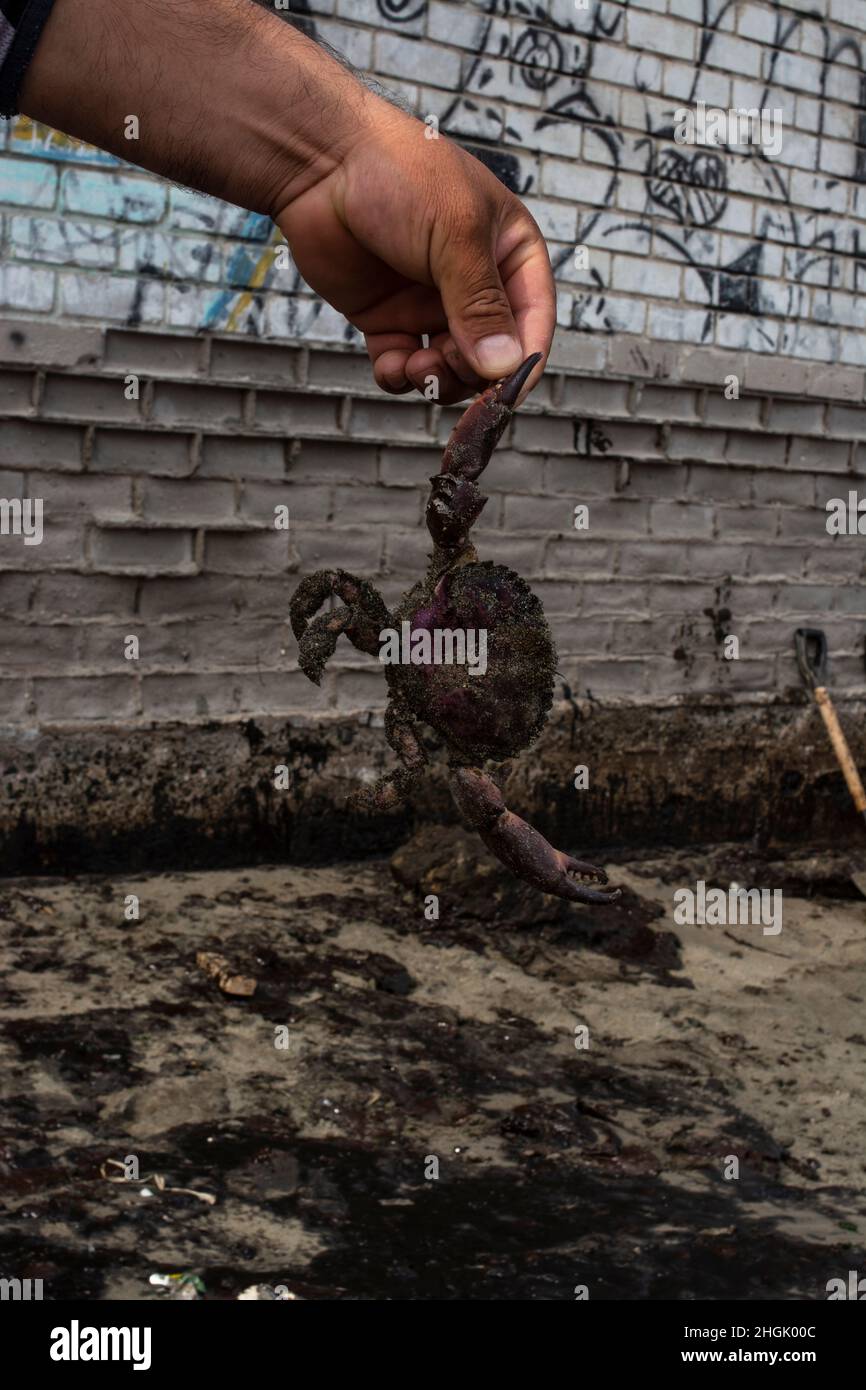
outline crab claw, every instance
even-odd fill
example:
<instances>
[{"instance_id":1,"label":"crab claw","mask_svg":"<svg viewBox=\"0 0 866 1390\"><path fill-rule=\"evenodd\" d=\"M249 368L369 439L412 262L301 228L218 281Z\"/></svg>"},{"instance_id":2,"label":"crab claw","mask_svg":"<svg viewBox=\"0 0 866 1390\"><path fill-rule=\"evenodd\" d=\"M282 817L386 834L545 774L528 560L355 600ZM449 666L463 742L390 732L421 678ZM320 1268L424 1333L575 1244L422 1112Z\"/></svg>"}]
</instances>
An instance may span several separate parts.
<instances>
[{"instance_id":1,"label":"crab claw","mask_svg":"<svg viewBox=\"0 0 866 1390\"><path fill-rule=\"evenodd\" d=\"M576 902L607 904L614 902L621 896L620 890L605 892L585 886L581 879L605 884L608 877L603 870L555 849L540 833L508 809L499 789L491 778L477 768L461 767L452 774L452 792L467 826L477 831L485 844L514 874L543 892Z\"/></svg>"},{"instance_id":2,"label":"crab claw","mask_svg":"<svg viewBox=\"0 0 866 1390\"><path fill-rule=\"evenodd\" d=\"M479 477L488 463L496 446L513 414L520 393L536 364L541 360L542 353L535 353L525 360L515 372L505 379L490 386L469 406L455 426L444 452L440 473L455 474L462 479L474 481Z\"/></svg>"}]
</instances>

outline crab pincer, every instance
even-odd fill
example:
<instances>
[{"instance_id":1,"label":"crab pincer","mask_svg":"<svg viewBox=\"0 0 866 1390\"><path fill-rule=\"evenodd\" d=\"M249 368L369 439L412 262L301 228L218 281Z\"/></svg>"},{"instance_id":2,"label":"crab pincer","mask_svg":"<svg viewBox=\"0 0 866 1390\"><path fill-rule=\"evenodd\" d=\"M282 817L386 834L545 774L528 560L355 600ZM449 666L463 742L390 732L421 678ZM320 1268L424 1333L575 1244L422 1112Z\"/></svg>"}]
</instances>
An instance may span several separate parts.
<instances>
[{"instance_id":1,"label":"crab pincer","mask_svg":"<svg viewBox=\"0 0 866 1390\"><path fill-rule=\"evenodd\" d=\"M543 892L576 902L610 904L622 896L619 889L606 892L585 886L581 879L606 884L607 876L603 870L555 849L543 835L508 809L501 792L492 779L478 768L462 766L452 771L451 788L465 824L477 832L484 843L513 873Z\"/></svg>"}]
</instances>

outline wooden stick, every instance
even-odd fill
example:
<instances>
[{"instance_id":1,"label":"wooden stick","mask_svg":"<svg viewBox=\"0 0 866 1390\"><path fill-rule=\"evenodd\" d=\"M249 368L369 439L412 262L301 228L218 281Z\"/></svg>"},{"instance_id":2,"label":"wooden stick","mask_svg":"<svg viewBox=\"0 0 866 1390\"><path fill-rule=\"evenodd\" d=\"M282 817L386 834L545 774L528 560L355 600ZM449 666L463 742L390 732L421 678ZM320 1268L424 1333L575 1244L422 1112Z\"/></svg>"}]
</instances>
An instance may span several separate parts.
<instances>
[{"instance_id":1,"label":"wooden stick","mask_svg":"<svg viewBox=\"0 0 866 1390\"><path fill-rule=\"evenodd\" d=\"M828 692L825 687L816 687L814 694L837 758L856 808L861 813L866 813L866 792Z\"/></svg>"}]
</instances>

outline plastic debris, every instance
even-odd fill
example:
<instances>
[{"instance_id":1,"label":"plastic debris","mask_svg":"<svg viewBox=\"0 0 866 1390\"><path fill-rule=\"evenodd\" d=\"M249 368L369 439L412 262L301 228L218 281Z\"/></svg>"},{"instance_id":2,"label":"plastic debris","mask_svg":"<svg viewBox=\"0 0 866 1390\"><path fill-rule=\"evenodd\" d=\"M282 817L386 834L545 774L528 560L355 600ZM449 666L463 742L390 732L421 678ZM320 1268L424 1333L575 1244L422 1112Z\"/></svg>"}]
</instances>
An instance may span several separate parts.
<instances>
[{"instance_id":1,"label":"plastic debris","mask_svg":"<svg viewBox=\"0 0 866 1390\"><path fill-rule=\"evenodd\" d=\"M168 1273L154 1272L149 1277L148 1283L152 1286L170 1289L172 1299L183 1301L192 1301L204 1296L206 1289L204 1282L197 1274L191 1272L177 1273Z\"/></svg>"}]
</instances>

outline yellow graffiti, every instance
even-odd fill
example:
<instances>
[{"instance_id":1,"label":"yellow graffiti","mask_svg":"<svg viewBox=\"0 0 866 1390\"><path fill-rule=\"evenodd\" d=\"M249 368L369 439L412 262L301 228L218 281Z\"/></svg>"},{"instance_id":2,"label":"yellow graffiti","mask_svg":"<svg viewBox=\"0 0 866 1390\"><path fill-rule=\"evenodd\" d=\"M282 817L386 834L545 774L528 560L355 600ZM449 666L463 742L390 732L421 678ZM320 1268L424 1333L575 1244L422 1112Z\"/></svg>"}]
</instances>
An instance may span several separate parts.
<instances>
[{"instance_id":1,"label":"yellow graffiti","mask_svg":"<svg viewBox=\"0 0 866 1390\"><path fill-rule=\"evenodd\" d=\"M62 150L77 154L100 153L95 146L86 143L23 115L19 115L15 119L12 130L12 141L26 142L43 151Z\"/></svg>"},{"instance_id":2,"label":"yellow graffiti","mask_svg":"<svg viewBox=\"0 0 866 1390\"><path fill-rule=\"evenodd\" d=\"M252 291L262 287L265 283L268 272L273 265L276 246L272 240L264 250L255 266L249 281L249 287L239 295L227 319L225 331L235 331L237 327L240 316L253 300ZM275 227L273 235L277 235Z\"/></svg>"}]
</instances>

